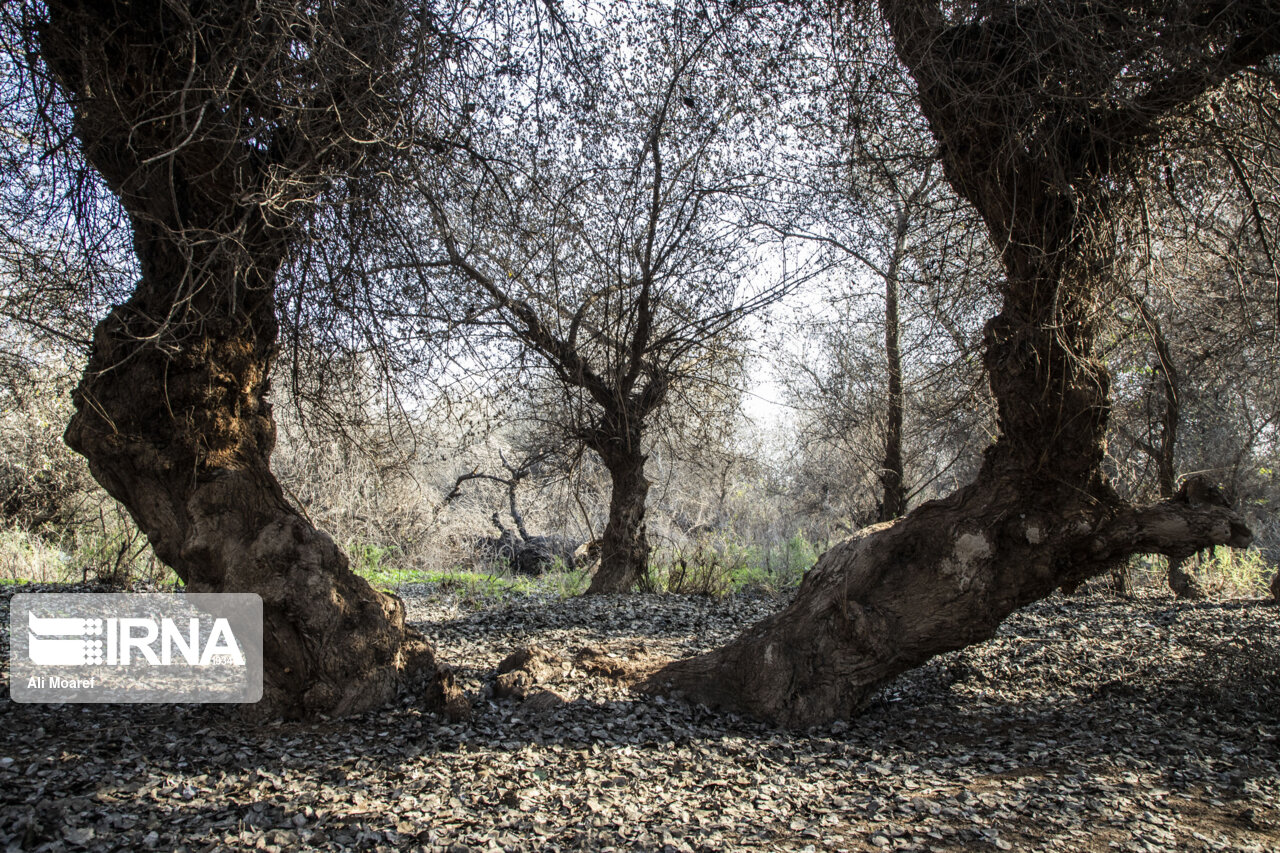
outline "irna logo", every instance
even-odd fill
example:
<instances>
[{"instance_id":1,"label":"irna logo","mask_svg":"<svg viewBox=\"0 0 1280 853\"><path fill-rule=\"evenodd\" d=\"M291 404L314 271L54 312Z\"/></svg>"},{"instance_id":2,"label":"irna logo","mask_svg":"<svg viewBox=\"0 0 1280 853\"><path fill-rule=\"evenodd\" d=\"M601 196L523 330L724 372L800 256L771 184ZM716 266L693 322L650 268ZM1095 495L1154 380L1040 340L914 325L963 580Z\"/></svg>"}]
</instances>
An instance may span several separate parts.
<instances>
[{"instance_id":1,"label":"irna logo","mask_svg":"<svg viewBox=\"0 0 1280 853\"><path fill-rule=\"evenodd\" d=\"M189 617L182 628L174 618L108 618L41 617L28 613L29 640L28 657L33 664L41 666L74 666L93 665L124 666L144 662L152 666L170 666L177 662L199 666L222 664L245 666L245 657L226 618L214 619L210 628L203 632L199 617Z\"/></svg>"},{"instance_id":2,"label":"irna logo","mask_svg":"<svg viewBox=\"0 0 1280 853\"><path fill-rule=\"evenodd\" d=\"M262 696L262 599L256 594L183 593L168 594L150 593L20 593L12 596L10 610L10 697L17 702L183 702L257 702Z\"/></svg>"}]
</instances>

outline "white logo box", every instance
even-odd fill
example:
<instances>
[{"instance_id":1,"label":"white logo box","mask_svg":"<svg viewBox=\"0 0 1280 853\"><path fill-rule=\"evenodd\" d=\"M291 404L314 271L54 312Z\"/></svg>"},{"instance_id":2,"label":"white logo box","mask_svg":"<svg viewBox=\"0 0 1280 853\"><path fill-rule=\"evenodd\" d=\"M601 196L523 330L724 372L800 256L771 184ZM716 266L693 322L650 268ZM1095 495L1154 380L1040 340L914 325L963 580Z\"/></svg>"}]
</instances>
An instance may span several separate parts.
<instances>
[{"instance_id":1,"label":"white logo box","mask_svg":"<svg viewBox=\"0 0 1280 853\"><path fill-rule=\"evenodd\" d=\"M10 695L14 701L28 703L252 703L262 699L262 602L258 594L151 594L23 593L12 596L10 614Z\"/></svg>"}]
</instances>

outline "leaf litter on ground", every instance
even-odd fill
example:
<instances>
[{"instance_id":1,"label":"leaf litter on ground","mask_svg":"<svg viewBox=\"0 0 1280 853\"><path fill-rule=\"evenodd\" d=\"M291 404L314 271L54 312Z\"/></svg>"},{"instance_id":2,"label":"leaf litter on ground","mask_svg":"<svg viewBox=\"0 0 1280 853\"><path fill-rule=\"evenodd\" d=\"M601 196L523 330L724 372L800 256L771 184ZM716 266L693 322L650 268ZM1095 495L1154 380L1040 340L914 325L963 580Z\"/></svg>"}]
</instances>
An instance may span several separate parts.
<instances>
[{"instance_id":1,"label":"leaf litter on ground","mask_svg":"<svg viewBox=\"0 0 1280 853\"><path fill-rule=\"evenodd\" d=\"M1180 602L1150 593L1128 601L1095 593L1044 600L1012 616L991 641L937 658L891 684L859 718L800 733L630 690L631 678L660 662L715 647L786 603L781 598L745 593L718 599L668 595L467 599L430 584L401 587L410 620L429 635L474 701L474 719L453 723L419 711L410 695L393 707L355 719L264 726L243 721L221 706L0 705L0 845L12 850L401 850L460 851L647 850L1280 850L1280 610L1254 601ZM1 655L7 662L9 588L0 592Z\"/></svg>"}]
</instances>

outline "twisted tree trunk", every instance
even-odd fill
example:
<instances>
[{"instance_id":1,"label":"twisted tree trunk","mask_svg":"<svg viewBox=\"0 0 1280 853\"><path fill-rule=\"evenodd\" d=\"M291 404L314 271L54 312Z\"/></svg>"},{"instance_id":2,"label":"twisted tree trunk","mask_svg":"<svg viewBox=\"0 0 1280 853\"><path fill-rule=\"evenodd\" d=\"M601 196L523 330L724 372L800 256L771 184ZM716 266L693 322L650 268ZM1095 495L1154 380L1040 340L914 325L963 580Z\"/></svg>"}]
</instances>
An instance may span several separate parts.
<instances>
[{"instance_id":1,"label":"twisted tree trunk","mask_svg":"<svg viewBox=\"0 0 1280 853\"><path fill-rule=\"evenodd\" d=\"M978 480L947 499L924 504L902 519L869 527L824 554L787 609L746 631L728 647L667 666L644 685L659 693L676 689L696 701L789 726L804 727L854 715L887 681L933 656L990 638L1009 612L1050 594L1055 588L1097 575L1134 552L1185 555L1211 541L1246 546L1252 537L1238 517L1227 508L1170 501L1139 509L1124 505L1101 478L1100 465L1106 421L1105 374L1089 355L1093 339L1086 323L1066 331L1043 324L1046 288L1034 286L1007 292L1004 311L987 326L987 359L1000 405L1002 439L988 451Z\"/></svg>"},{"instance_id":2,"label":"twisted tree trunk","mask_svg":"<svg viewBox=\"0 0 1280 853\"><path fill-rule=\"evenodd\" d=\"M1104 4L1013 4L993 6L976 19L956 21L934 0L881 0L898 54L917 82L920 104L934 131L949 182L982 215L1003 258L1002 310L985 328L985 364L997 404L1000 433L974 483L946 499L921 505L901 520L869 528L824 554L785 610L745 632L726 648L666 666L645 683L649 690L679 689L692 699L791 726L806 726L848 716L859 710L886 681L938 654L988 638L1012 610L1105 570L1135 552L1184 557L1212 544L1248 545L1252 535L1236 513L1215 503L1173 499L1145 508L1130 507L1107 485L1101 470L1108 413L1109 376L1095 354L1095 318L1114 266L1114 217L1123 212L1123 182L1113 176L1159 132L1160 122L1248 63L1280 48L1280 20L1264 2L1230 17L1188 21L1178 5L1139 14L1105 14ZM1185 70L1170 74L1166 44ZM1133 85L1136 93L1119 98L1116 87Z\"/></svg>"},{"instance_id":3,"label":"twisted tree trunk","mask_svg":"<svg viewBox=\"0 0 1280 853\"><path fill-rule=\"evenodd\" d=\"M294 716L353 714L382 705L406 684L423 691L428 705L464 714L467 705L423 635L406 625L402 603L354 575L332 538L314 528L286 501L268 465L276 434L267 395L277 336L274 285L295 225L267 207L271 183L307 145L328 146L333 140L306 140L278 128L288 152L265 151L247 141L243 110L255 93L216 90L218 67L273 61L291 40L275 43L264 11L264 34L251 31L249 10L115 2L88 5L68 0L48 3L48 19L40 33L41 54L74 104L76 130L90 164L101 173L129 216L142 275L129 301L114 308L96 329L91 357L73 399L77 409L65 433L68 445L85 456L96 480L127 508L156 551L193 592L254 592L264 604L264 698L258 712ZM234 101L220 109L219 95Z\"/></svg>"},{"instance_id":4,"label":"twisted tree trunk","mask_svg":"<svg viewBox=\"0 0 1280 853\"><path fill-rule=\"evenodd\" d=\"M155 323L172 311L173 284L183 273L172 252L152 245L145 256L146 273L131 299L98 324L91 359L74 397L76 411L65 434L68 445L86 457L95 479L129 510L162 561L172 566L191 592L256 592L264 602L264 713L294 716L355 714L387 703L404 683L424 689L428 705L463 710L460 695L422 634L406 625L402 602L373 588L349 570L346 558L328 535L312 527L285 499L267 464L275 436L267 394L276 329L269 289L241 290L249 298L232 310L213 311L180 331ZM203 292L231 298L228 287L207 280Z\"/></svg>"},{"instance_id":5,"label":"twisted tree trunk","mask_svg":"<svg viewBox=\"0 0 1280 853\"><path fill-rule=\"evenodd\" d=\"M626 592L647 577L649 550L645 526L645 509L650 483L644 473L646 457L639 449L639 435L624 447L606 449L602 454L611 479L611 491L608 521L600 539L600 565L587 590L588 594Z\"/></svg>"}]
</instances>

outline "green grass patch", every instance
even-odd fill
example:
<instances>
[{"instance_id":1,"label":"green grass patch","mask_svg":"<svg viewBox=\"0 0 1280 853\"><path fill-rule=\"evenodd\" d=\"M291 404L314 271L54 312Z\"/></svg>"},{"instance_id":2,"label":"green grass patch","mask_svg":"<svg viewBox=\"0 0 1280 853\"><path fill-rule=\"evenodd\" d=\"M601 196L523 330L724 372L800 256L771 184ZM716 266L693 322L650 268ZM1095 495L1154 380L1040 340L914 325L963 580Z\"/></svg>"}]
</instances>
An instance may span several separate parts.
<instances>
[{"instance_id":1,"label":"green grass patch","mask_svg":"<svg viewBox=\"0 0 1280 853\"><path fill-rule=\"evenodd\" d=\"M1207 551L1201 554L1197 572L1204 581L1210 595L1247 598L1270 597L1269 584L1277 569L1266 562L1259 551L1252 549L1236 549L1223 546L1215 549L1211 556Z\"/></svg>"},{"instance_id":2,"label":"green grass patch","mask_svg":"<svg viewBox=\"0 0 1280 853\"><path fill-rule=\"evenodd\" d=\"M586 589L588 580L586 573L558 564L556 568L539 576L518 575L507 571L479 572L456 566L443 570L426 570L398 565L403 556L396 547L360 542L349 542L344 545L352 570L378 588L393 592L398 587L410 584L430 585L442 592L460 595L465 599L488 600L535 594L549 594L565 597L581 594Z\"/></svg>"},{"instance_id":3,"label":"green grass patch","mask_svg":"<svg viewBox=\"0 0 1280 853\"><path fill-rule=\"evenodd\" d=\"M742 543L724 535L703 537L690 545L664 551L650 567L649 589L676 594L690 594L717 597L746 590L755 590L775 594L798 585L804 575L817 562L818 550L801 531L784 542L762 546Z\"/></svg>"}]
</instances>

